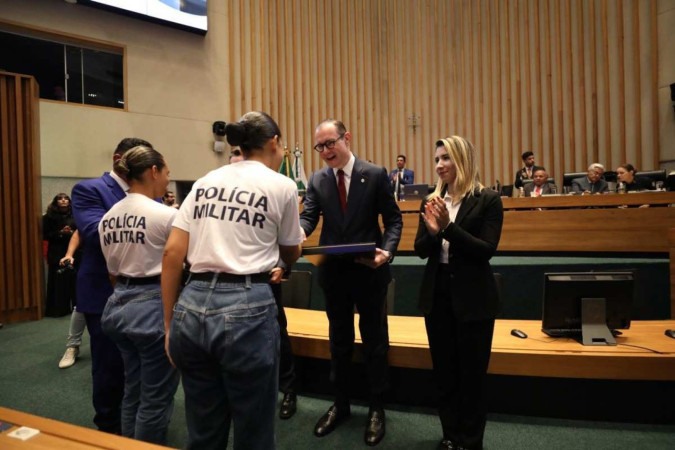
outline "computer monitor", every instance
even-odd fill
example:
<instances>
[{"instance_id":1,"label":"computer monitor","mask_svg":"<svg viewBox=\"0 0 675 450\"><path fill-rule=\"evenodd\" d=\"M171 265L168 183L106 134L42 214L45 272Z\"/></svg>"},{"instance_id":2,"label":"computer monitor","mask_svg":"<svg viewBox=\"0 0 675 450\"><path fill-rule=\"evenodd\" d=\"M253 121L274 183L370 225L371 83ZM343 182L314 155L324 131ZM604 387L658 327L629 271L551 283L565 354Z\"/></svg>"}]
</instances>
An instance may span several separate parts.
<instances>
[{"instance_id":1,"label":"computer monitor","mask_svg":"<svg viewBox=\"0 0 675 450\"><path fill-rule=\"evenodd\" d=\"M588 272L546 273L544 287L542 331L551 337L571 337L577 339L584 345L617 345L612 330L629 328L634 290L634 277L632 271L618 271L616 272Z\"/></svg>"},{"instance_id":2,"label":"computer monitor","mask_svg":"<svg viewBox=\"0 0 675 450\"><path fill-rule=\"evenodd\" d=\"M646 171L637 172L636 177L647 181L647 184L654 188L658 186L657 183L661 183L661 186L665 186L667 178L666 171L665 169Z\"/></svg>"},{"instance_id":3,"label":"computer monitor","mask_svg":"<svg viewBox=\"0 0 675 450\"><path fill-rule=\"evenodd\" d=\"M402 192L403 192L403 200L421 200L425 198L430 192L430 188L428 184L408 184L403 186Z\"/></svg>"}]
</instances>

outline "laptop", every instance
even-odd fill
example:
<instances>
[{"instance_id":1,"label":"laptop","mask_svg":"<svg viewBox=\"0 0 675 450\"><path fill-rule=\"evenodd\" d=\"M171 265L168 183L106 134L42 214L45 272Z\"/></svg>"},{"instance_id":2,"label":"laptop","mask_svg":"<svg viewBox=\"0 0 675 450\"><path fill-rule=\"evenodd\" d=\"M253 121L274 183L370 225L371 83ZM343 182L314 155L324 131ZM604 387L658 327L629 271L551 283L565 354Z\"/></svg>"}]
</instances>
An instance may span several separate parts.
<instances>
[{"instance_id":1,"label":"laptop","mask_svg":"<svg viewBox=\"0 0 675 450\"><path fill-rule=\"evenodd\" d=\"M429 186L426 184L410 184L406 185L403 185L403 200L409 201L410 200L421 200L425 198L429 193Z\"/></svg>"}]
</instances>

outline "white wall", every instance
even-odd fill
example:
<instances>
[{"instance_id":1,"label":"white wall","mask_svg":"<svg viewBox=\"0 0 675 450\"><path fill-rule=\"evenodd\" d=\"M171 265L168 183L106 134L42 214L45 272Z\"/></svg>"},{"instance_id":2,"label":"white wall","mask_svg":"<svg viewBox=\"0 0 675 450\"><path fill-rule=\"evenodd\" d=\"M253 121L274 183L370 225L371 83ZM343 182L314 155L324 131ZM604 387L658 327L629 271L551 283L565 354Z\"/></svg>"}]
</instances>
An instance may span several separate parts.
<instances>
[{"instance_id":1,"label":"white wall","mask_svg":"<svg viewBox=\"0 0 675 450\"><path fill-rule=\"evenodd\" d=\"M209 0L209 32L203 36L84 6L53 0L0 0L0 20L23 24L51 31L109 42L126 47L126 61L127 111L41 100L40 105L40 130L43 177L95 177L110 169L113 149L122 138L132 135L146 139L165 155L174 179L195 179L226 162L227 154L217 155L212 150L211 124L217 120L229 121L237 118L228 112L227 63L228 32L218 25L224 23L224 0Z\"/></svg>"}]
</instances>

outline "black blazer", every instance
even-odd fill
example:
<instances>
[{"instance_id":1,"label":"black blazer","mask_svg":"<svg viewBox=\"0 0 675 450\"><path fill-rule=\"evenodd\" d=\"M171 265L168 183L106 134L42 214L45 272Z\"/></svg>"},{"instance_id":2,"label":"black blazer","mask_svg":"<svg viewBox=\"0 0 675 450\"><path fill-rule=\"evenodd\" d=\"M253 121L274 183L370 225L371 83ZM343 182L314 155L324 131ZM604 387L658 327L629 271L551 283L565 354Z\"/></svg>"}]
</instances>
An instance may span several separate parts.
<instances>
[{"instance_id":1,"label":"black blazer","mask_svg":"<svg viewBox=\"0 0 675 450\"><path fill-rule=\"evenodd\" d=\"M446 239L450 242L449 257L449 265L451 272L451 298L453 310L457 318L462 321L495 319L499 309L499 301L497 288L489 261L496 251L501 235L503 220L503 207L499 194L489 189L483 189L463 199L455 221L443 232L436 236L431 235L420 217L414 248L418 256L429 259L424 272L419 299L419 307L426 315L431 312L441 248L442 239ZM420 205L423 212L426 200Z\"/></svg>"},{"instance_id":2,"label":"black blazer","mask_svg":"<svg viewBox=\"0 0 675 450\"><path fill-rule=\"evenodd\" d=\"M400 210L394 199L386 169L374 165L357 158L354 164L349 188L347 208L344 214L341 210L336 178L332 168L325 168L316 172L310 177L300 218L300 224L308 237L314 231L322 213L323 221L319 245L333 245L366 242L375 242L377 247L395 254L400 240L403 224ZM384 264L377 269L377 281L385 286L391 279L389 264ZM326 264L319 267L319 276L321 280ZM380 214L384 225L383 234L379 222ZM366 266L358 265L369 270Z\"/></svg>"}]
</instances>

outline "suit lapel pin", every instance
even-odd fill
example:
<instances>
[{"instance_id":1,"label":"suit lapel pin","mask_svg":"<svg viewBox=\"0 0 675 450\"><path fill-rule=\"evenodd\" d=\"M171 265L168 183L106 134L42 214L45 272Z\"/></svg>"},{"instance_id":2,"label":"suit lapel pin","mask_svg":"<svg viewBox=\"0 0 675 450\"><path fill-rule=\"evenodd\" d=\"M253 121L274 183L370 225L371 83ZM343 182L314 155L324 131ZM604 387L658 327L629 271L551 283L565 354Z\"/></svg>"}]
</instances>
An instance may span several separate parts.
<instances>
[{"instance_id":1,"label":"suit lapel pin","mask_svg":"<svg viewBox=\"0 0 675 450\"><path fill-rule=\"evenodd\" d=\"M361 183L364 183L365 181L365 180L363 177L361 180Z\"/></svg>"}]
</instances>

